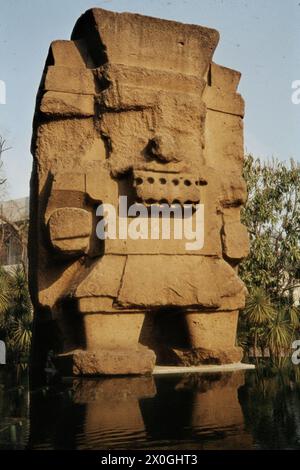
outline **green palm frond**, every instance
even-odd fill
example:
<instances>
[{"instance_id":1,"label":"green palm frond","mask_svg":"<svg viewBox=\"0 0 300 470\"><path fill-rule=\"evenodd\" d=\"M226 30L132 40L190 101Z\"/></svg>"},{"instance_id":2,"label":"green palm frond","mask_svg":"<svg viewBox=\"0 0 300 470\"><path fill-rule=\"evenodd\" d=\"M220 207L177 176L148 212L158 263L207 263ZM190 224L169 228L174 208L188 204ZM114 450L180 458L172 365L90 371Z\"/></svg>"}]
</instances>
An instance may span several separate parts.
<instances>
[{"instance_id":1,"label":"green palm frond","mask_svg":"<svg viewBox=\"0 0 300 470\"><path fill-rule=\"evenodd\" d=\"M32 335L31 324L30 318L25 320L15 320L11 328L11 340L13 347L16 352L23 352L25 353L29 351L31 342Z\"/></svg>"},{"instance_id":2,"label":"green palm frond","mask_svg":"<svg viewBox=\"0 0 300 470\"><path fill-rule=\"evenodd\" d=\"M267 336L268 338L268 343L270 348L273 352L280 353L281 351L285 351L289 349L291 345L291 336L292 330L288 321L279 313L277 318L271 325Z\"/></svg>"},{"instance_id":3,"label":"green palm frond","mask_svg":"<svg viewBox=\"0 0 300 470\"><path fill-rule=\"evenodd\" d=\"M246 301L246 305L244 311L244 313L250 325L259 326L267 324L275 318L276 313L274 307L271 302L269 298L263 289L259 288L254 288L248 297Z\"/></svg>"},{"instance_id":4,"label":"green palm frond","mask_svg":"<svg viewBox=\"0 0 300 470\"><path fill-rule=\"evenodd\" d=\"M9 305L9 298L8 293L4 290L0 290L0 320L1 322L1 318L7 310Z\"/></svg>"},{"instance_id":5,"label":"green palm frond","mask_svg":"<svg viewBox=\"0 0 300 470\"><path fill-rule=\"evenodd\" d=\"M292 328L297 329L300 327L300 312L298 307L293 306L289 309L289 313L290 323L292 327Z\"/></svg>"},{"instance_id":6,"label":"green palm frond","mask_svg":"<svg viewBox=\"0 0 300 470\"><path fill-rule=\"evenodd\" d=\"M1 267L0 268L0 322L3 321L5 314L8 310L11 296L10 281L10 276L8 272L6 271Z\"/></svg>"},{"instance_id":7,"label":"green palm frond","mask_svg":"<svg viewBox=\"0 0 300 470\"><path fill-rule=\"evenodd\" d=\"M8 353L12 354L13 360L19 361L23 354L28 355L30 347L32 334L32 307L28 290L27 279L23 267L18 267L8 271L0 267L0 327L5 336L5 340L7 344Z\"/></svg>"}]
</instances>

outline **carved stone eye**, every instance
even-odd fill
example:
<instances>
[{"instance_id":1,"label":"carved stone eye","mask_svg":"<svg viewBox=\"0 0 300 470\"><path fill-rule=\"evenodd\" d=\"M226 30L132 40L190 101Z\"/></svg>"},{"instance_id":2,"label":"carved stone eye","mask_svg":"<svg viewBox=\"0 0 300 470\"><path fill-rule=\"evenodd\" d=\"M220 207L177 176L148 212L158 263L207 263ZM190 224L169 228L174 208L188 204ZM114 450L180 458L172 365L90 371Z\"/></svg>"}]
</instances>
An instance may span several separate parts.
<instances>
[{"instance_id":1,"label":"carved stone eye","mask_svg":"<svg viewBox=\"0 0 300 470\"><path fill-rule=\"evenodd\" d=\"M162 185L163 183L163 185L167 183L167 180L164 178L160 178L160 180L159 180Z\"/></svg>"},{"instance_id":2,"label":"carved stone eye","mask_svg":"<svg viewBox=\"0 0 300 470\"><path fill-rule=\"evenodd\" d=\"M152 177L148 177L147 181L151 184L155 183L154 182L154 178Z\"/></svg>"},{"instance_id":3,"label":"carved stone eye","mask_svg":"<svg viewBox=\"0 0 300 470\"><path fill-rule=\"evenodd\" d=\"M141 185L143 183L143 179L140 177L139 176L136 180L136 184L139 185Z\"/></svg>"},{"instance_id":4,"label":"carved stone eye","mask_svg":"<svg viewBox=\"0 0 300 470\"><path fill-rule=\"evenodd\" d=\"M172 181L175 186L179 185L179 180L177 179L173 179Z\"/></svg>"},{"instance_id":5,"label":"carved stone eye","mask_svg":"<svg viewBox=\"0 0 300 470\"><path fill-rule=\"evenodd\" d=\"M191 186L191 181L189 180L185 180L184 183L185 186Z\"/></svg>"}]
</instances>

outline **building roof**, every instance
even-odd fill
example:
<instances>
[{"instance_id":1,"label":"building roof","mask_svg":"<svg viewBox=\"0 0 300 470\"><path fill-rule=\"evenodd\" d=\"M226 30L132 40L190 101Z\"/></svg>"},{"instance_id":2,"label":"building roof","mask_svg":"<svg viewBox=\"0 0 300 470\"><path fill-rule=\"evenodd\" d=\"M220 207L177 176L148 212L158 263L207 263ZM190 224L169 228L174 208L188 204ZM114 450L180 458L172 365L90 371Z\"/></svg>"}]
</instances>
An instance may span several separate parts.
<instances>
[{"instance_id":1,"label":"building roof","mask_svg":"<svg viewBox=\"0 0 300 470\"><path fill-rule=\"evenodd\" d=\"M29 197L26 197L17 199L6 201L0 203L0 219L1 215L7 219L12 222L18 222L30 219L29 218Z\"/></svg>"}]
</instances>

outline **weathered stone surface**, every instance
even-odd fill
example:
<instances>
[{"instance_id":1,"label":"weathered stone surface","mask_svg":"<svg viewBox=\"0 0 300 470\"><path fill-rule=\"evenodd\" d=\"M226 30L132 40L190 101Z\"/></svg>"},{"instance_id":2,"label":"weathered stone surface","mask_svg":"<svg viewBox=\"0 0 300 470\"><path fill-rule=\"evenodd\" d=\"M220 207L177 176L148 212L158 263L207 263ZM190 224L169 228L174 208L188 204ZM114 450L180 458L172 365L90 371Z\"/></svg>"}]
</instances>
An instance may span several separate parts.
<instances>
[{"instance_id":1,"label":"weathered stone surface","mask_svg":"<svg viewBox=\"0 0 300 470\"><path fill-rule=\"evenodd\" d=\"M235 310L244 306L245 289L243 284L229 265L222 260L209 257L181 256L138 255L128 257L125 268L121 286L117 299L118 304L125 307L143 306L146 308L168 306L176 306L203 309ZM134 284L135 288L131 289Z\"/></svg>"},{"instance_id":2,"label":"weathered stone surface","mask_svg":"<svg viewBox=\"0 0 300 470\"><path fill-rule=\"evenodd\" d=\"M200 203L200 185L201 181L190 174L169 174L147 171L134 171L134 186L136 190L138 200L147 203L159 202L171 204L178 203L182 204L189 203Z\"/></svg>"},{"instance_id":3,"label":"weathered stone surface","mask_svg":"<svg viewBox=\"0 0 300 470\"><path fill-rule=\"evenodd\" d=\"M92 351L111 350L113 352L119 348L124 349L134 349L138 343L145 315L144 313L109 313L103 313L96 312L99 314L90 314L86 313L83 317L84 327L86 334L86 349Z\"/></svg>"},{"instance_id":4,"label":"weathered stone surface","mask_svg":"<svg viewBox=\"0 0 300 470\"><path fill-rule=\"evenodd\" d=\"M215 111L227 113L243 117L244 115L244 101L240 95L236 93L229 94L228 92L224 92L218 89L214 89L213 87L207 87L204 94L204 98L208 109Z\"/></svg>"},{"instance_id":5,"label":"weathered stone surface","mask_svg":"<svg viewBox=\"0 0 300 470\"><path fill-rule=\"evenodd\" d=\"M200 75L204 74L209 64L213 52L219 40L219 33L213 29L164 20L126 13L120 14L96 8L90 10L80 17L73 31L72 39L80 39L86 29L96 28L98 35L98 48L105 44L105 52L102 48L103 61L115 64L124 64L154 70L168 70L176 72L184 72L188 75ZM87 41L93 41L94 37L86 37ZM145 36L145 28L147 24L147 33Z\"/></svg>"},{"instance_id":6,"label":"weathered stone surface","mask_svg":"<svg viewBox=\"0 0 300 470\"><path fill-rule=\"evenodd\" d=\"M212 62L210 68L210 86L220 89L225 89L229 92L236 92L238 87L241 76L240 72L220 65Z\"/></svg>"},{"instance_id":7,"label":"weathered stone surface","mask_svg":"<svg viewBox=\"0 0 300 470\"><path fill-rule=\"evenodd\" d=\"M117 182L111 179L108 169L102 168L95 172L88 172L85 177L86 185L86 192L88 196L92 199L96 201L102 201L116 206L118 202L118 194L119 196L118 186Z\"/></svg>"},{"instance_id":8,"label":"weathered stone surface","mask_svg":"<svg viewBox=\"0 0 300 470\"><path fill-rule=\"evenodd\" d=\"M57 366L62 370L65 375L85 376L106 375L146 374L151 373L155 364L155 353L149 349L139 345L134 349L123 349L119 348L116 350L109 349L107 350L103 349L96 352L92 352L80 350L76 350L68 353L57 356Z\"/></svg>"},{"instance_id":9,"label":"weathered stone surface","mask_svg":"<svg viewBox=\"0 0 300 470\"><path fill-rule=\"evenodd\" d=\"M78 298L77 305L78 311L81 313L89 313L110 312L114 312L118 310L113 306L114 300L112 297L102 296L96 296L98 297L92 296L94 297L84 297Z\"/></svg>"},{"instance_id":10,"label":"weathered stone surface","mask_svg":"<svg viewBox=\"0 0 300 470\"><path fill-rule=\"evenodd\" d=\"M126 256L120 256L108 255L97 260L85 278L76 287L73 295L77 298L105 296L117 297L126 260Z\"/></svg>"},{"instance_id":11,"label":"weathered stone surface","mask_svg":"<svg viewBox=\"0 0 300 470\"><path fill-rule=\"evenodd\" d=\"M231 349L235 344L238 316L238 311L231 311L229 312L211 312L207 313L189 312L185 313L186 322L189 335L189 342L193 348L200 348L208 350L222 349L227 350Z\"/></svg>"},{"instance_id":12,"label":"weathered stone surface","mask_svg":"<svg viewBox=\"0 0 300 470\"><path fill-rule=\"evenodd\" d=\"M81 68L85 69L86 65L81 53L77 43L75 41L61 40L56 40L51 43L49 51L48 61L49 65L61 66L64 67Z\"/></svg>"},{"instance_id":13,"label":"weathered stone surface","mask_svg":"<svg viewBox=\"0 0 300 470\"><path fill-rule=\"evenodd\" d=\"M44 91L50 91L61 92L88 95L94 95L96 91L94 76L92 71L80 68L74 68L62 66L49 66L47 72L44 84Z\"/></svg>"},{"instance_id":14,"label":"weathered stone surface","mask_svg":"<svg viewBox=\"0 0 300 470\"><path fill-rule=\"evenodd\" d=\"M82 170L87 163L94 160L99 161L102 153L105 160L105 153L103 153L103 143L96 130L92 118L80 119L82 118L67 118L59 120L51 120L47 123L42 121L37 129L36 140L36 155L40 162L41 170L45 170L50 171L54 174L60 172L78 172L79 167Z\"/></svg>"},{"instance_id":15,"label":"weathered stone surface","mask_svg":"<svg viewBox=\"0 0 300 470\"><path fill-rule=\"evenodd\" d=\"M225 184L227 179L232 182L233 189L236 185L237 175L242 181L242 169L244 156L243 133L243 122L242 117L226 113L208 109L206 116L206 143L204 151L207 165L219 173L219 177L217 180L221 177Z\"/></svg>"},{"instance_id":16,"label":"weathered stone surface","mask_svg":"<svg viewBox=\"0 0 300 470\"><path fill-rule=\"evenodd\" d=\"M77 22L70 41L55 41L51 44L37 99L32 146L34 160L31 184L30 284L35 313L36 334L34 339L33 362L42 368L49 350L54 350L62 371L68 364L68 373L88 375L111 374L142 374L152 371L156 353L165 348L187 363L239 361L235 343L238 310L244 306L245 289L237 274L237 266L248 250L246 229L240 224L240 207L246 202L247 190L242 176L244 103L237 91L241 73L213 63L212 58L220 36L214 29L135 15L115 13L96 8L86 12ZM156 214L157 232L152 232L151 210L162 204L177 204L180 211L170 217L170 235L163 235L164 217ZM109 220L105 211L96 211L101 203L108 204L118 218L114 238L98 237L97 228ZM188 232L174 234L176 226L188 220L195 232L197 220L197 245L190 249ZM131 206L136 202L142 210L148 237L140 230L128 235L129 226L139 227L143 221ZM126 198L129 213L122 214L118 203L121 196ZM184 208L187 203L193 207L193 213L185 217ZM173 331L173 338L160 334L160 328ZM182 322L181 328L176 328L178 317ZM199 204L204 206L198 220ZM141 344L147 344L150 349L142 348Z\"/></svg>"},{"instance_id":17,"label":"weathered stone surface","mask_svg":"<svg viewBox=\"0 0 300 470\"><path fill-rule=\"evenodd\" d=\"M241 348L237 347L233 347L229 349L222 349L220 348L211 350L202 348L180 349L172 349L165 351L164 356L165 362L171 365L180 366L192 366L202 364L225 364L236 363L240 362L243 356L243 352Z\"/></svg>"},{"instance_id":18,"label":"weathered stone surface","mask_svg":"<svg viewBox=\"0 0 300 470\"><path fill-rule=\"evenodd\" d=\"M116 239L107 239L105 242L105 252L108 254L139 254L152 255L164 254L168 255L203 256L205 255L218 257L222 257L222 247L220 243L220 234L222 226L222 219L216 214L211 214L208 205L204 205L204 245L193 250L188 251L185 245L191 241L182 233L181 239L175 239L175 223L174 218L170 218L170 239L139 239L135 240L130 238L126 240ZM160 233L162 233L163 226L161 218L159 222ZM151 222L149 219L148 229L148 233L151 234ZM194 213L192 224L194 228L196 226Z\"/></svg>"},{"instance_id":19,"label":"weathered stone surface","mask_svg":"<svg viewBox=\"0 0 300 470\"><path fill-rule=\"evenodd\" d=\"M52 115L55 116L77 116L88 117L94 115L94 100L92 95L86 95L67 93L49 91L43 96L40 108L41 112L48 116Z\"/></svg>"},{"instance_id":20,"label":"weathered stone surface","mask_svg":"<svg viewBox=\"0 0 300 470\"><path fill-rule=\"evenodd\" d=\"M92 227L92 220L91 213L79 208L71 208L67 207L65 208L56 209L50 216L48 223L49 233L51 242L54 248L55 249L61 252L70 254L83 253L88 250L89 241L89 237Z\"/></svg>"},{"instance_id":21,"label":"weathered stone surface","mask_svg":"<svg viewBox=\"0 0 300 470\"><path fill-rule=\"evenodd\" d=\"M249 242L247 228L239 222L234 222L230 223L224 223L224 231L222 237L225 255L232 260L240 260L246 257L249 253Z\"/></svg>"}]
</instances>

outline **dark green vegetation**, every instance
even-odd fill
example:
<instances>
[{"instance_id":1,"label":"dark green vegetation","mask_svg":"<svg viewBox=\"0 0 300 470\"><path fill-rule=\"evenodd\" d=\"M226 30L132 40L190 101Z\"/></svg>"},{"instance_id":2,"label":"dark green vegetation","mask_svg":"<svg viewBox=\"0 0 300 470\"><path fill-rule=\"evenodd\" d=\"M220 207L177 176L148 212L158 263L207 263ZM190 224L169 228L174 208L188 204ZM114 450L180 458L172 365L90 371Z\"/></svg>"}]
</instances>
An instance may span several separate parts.
<instances>
[{"instance_id":1,"label":"dark green vegetation","mask_svg":"<svg viewBox=\"0 0 300 470\"><path fill-rule=\"evenodd\" d=\"M244 174L248 188L248 201L242 215L243 223L248 227L250 238L250 255L242 264L239 272L249 291L246 306L240 317L239 328L239 342L246 352L251 348L255 355L261 353L265 350L273 356L287 354L291 347L293 340L299 337L300 317L300 311L297 300L297 288L300 296L300 166L291 161L289 165L275 161L264 163L248 154L245 159Z\"/></svg>"},{"instance_id":2,"label":"dark green vegetation","mask_svg":"<svg viewBox=\"0 0 300 470\"><path fill-rule=\"evenodd\" d=\"M5 269L0 267L0 338L5 341L7 349L7 363L20 363L28 361L32 331L32 308L28 290L27 277L25 271L21 265L15 268Z\"/></svg>"}]
</instances>

